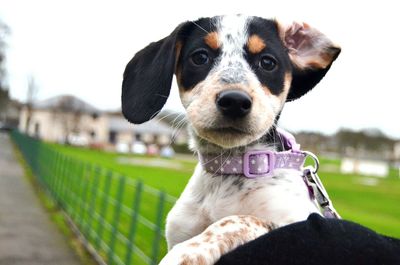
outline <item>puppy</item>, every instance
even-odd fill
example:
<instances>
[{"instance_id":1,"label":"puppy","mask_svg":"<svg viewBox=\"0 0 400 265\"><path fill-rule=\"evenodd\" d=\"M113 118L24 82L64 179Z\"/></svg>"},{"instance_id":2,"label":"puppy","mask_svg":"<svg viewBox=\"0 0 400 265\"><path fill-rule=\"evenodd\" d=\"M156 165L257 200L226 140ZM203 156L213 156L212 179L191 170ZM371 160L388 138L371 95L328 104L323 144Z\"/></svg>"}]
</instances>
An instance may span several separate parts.
<instances>
[{"instance_id":1,"label":"puppy","mask_svg":"<svg viewBox=\"0 0 400 265\"><path fill-rule=\"evenodd\" d=\"M249 173L254 159L248 158L260 151L268 154L287 151L288 147L283 143L281 135L275 127L285 103L299 98L312 89L325 75L340 52L340 48L317 30L304 23L282 24L277 21L241 15L206 18L180 24L168 37L153 43L137 53L125 68L122 90L122 112L131 123L142 123L154 117L164 105L169 95L173 76L175 73L182 103L186 110L191 138L189 146L199 154L199 164L181 196L168 215L166 229L167 243L170 250L176 245L200 234L212 224L228 216L241 215L234 220L257 224L253 227L264 227L263 233L269 231L270 227L280 226L306 219L310 213L321 211L310 197L309 191L303 180L300 168L274 168L272 156L256 157L264 160L268 165L266 170L258 168L258 172ZM261 234L249 232L244 240L217 251L215 257L205 264L212 264L221 254ZM177 264L182 264L182 256L188 248L177 247L173 257ZM210 228L218 231L218 224Z\"/></svg>"}]
</instances>

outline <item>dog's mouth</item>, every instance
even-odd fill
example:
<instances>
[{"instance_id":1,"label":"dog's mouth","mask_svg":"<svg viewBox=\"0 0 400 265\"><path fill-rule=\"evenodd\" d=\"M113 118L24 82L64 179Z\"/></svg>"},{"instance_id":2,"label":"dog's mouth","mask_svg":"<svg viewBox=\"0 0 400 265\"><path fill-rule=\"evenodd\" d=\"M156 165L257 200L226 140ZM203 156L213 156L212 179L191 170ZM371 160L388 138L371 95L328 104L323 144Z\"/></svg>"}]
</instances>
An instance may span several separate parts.
<instances>
[{"instance_id":1,"label":"dog's mouth","mask_svg":"<svg viewBox=\"0 0 400 265\"><path fill-rule=\"evenodd\" d=\"M268 122L264 122L260 117L252 117L250 116L245 119L228 120L223 118L213 117L213 119L200 119L199 116L195 116L190 124L193 129L193 133L201 139L225 149L245 146L259 139L273 125Z\"/></svg>"},{"instance_id":2,"label":"dog's mouth","mask_svg":"<svg viewBox=\"0 0 400 265\"><path fill-rule=\"evenodd\" d=\"M249 131L243 128L240 128L232 126L218 126L220 127L205 128L205 130L215 133L223 134L228 135L239 135L237 136L245 135L250 133Z\"/></svg>"},{"instance_id":3,"label":"dog's mouth","mask_svg":"<svg viewBox=\"0 0 400 265\"><path fill-rule=\"evenodd\" d=\"M254 133L250 132L250 128L243 127L239 127L228 125L230 126L217 126L204 128L196 130L198 135L205 140L212 143L225 148L231 148L245 145L249 143L254 140Z\"/></svg>"}]
</instances>

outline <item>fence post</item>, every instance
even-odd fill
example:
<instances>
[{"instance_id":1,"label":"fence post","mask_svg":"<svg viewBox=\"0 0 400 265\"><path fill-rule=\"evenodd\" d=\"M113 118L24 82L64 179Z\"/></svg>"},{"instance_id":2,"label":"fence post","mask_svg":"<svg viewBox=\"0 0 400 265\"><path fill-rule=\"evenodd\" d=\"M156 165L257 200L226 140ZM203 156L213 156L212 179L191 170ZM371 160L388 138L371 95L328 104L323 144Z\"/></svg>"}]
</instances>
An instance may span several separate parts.
<instances>
[{"instance_id":1,"label":"fence post","mask_svg":"<svg viewBox=\"0 0 400 265\"><path fill-rule=\"evenodd\" d=\"M156 228L154 237L153 242L152 256L151 261L151 265L155 265L158 264L159 249L160 247L161 233L162 229L161 228L163 217L164 208L165 200L165 193L160 191L159 196L159 200L157 212L156 223Z\"/></svg>"},{"instance_id":2,"label":"fence post","mask_svg":"<svg viewBox=\"0 0 400 265\"><path fill-rule=\"evenodd\" d=\"M94 217L93 216L95 212L96 200L98 188L98 181L101 170L100 168L96 166L94 169L94 176L92 180L91 194L89 203L88 216L87 225L88 229L90 228L93 222ZM88 236L87 238L89 242L90 240L90 233L88 230ZM91 238L94 239L94 238L95 237Z\"/></svg>"},{"instance_id":3,"label":"fence post","mask_svg":"<svg viewBox=\"0 0 400 265\"><path fill-rule=\"evenodd\" d=\"M61 207L62 208L66 210L65 206L66 202L65 203L66 195L66 187L65 183L70 176L70 173L72 172L69 171L72 158L71 157L67 157L65 161L63 173L60 180L60 195L58 201L58 202Z\"/></svg>"},{"instance_id":4,"label":"fence post","mask_svg":"<svg viewBox=\"0 0 400 265\"><path fill-rule=\"evenodd\" d=\"M45 180L45 185L47 190L48 190L49 182L49 180L55 177L56 167L56 165L58 157L58 152L57 152L54 150L48 149L51 150L51 168L49 173L48 171L48 174Z\"/></svg>"},{"instance_id":5,"label":"fence post","mask_svg":"<svg viewBox=\"0 0 400 265\"><path fill-rule=\"evenodd\" d=\"M71 216L72 216L73 210L72 206L73 202L72 200L74 199L73 196L74 196L73 189L73 185L76 172L76 168L75 166L77 162L77 160L71 158L69 161L68 166L68 171L67 178L63 185L64 186L66 191L64 194L65 194L63 198L64 198L65 211Z\"/></svg>"},{"instance_id":6,"label":"fence post","mask_svg":"<svg viewBox=\"0 0 400 265\"><path fill-rule=\"evenodd\" d=\"M61 153L57 151L56 155L55 164L55 168L53 173L50 177L47 184L47 188L54 198L56 197L55 190L55 186L56 180L59 176L60 168L62 157Z\"/></svg>"},{"instance_id":7,"label":"fence post","mask_svg":"<svg viewBox=\"0 0 400 265\"><path fill-rule=\"evenodd\" d=\"M128 239L129 241L127 245L126 255L125 262L126 265L130 265L132 262L133 250L136 231L139 212L140 203L141 195L143 187L143 183L141 181L137 181L136 189L133 203L132 214L129 229Z\"/></svg>"},{"instance_id":8,"label":"fence post","mask_svg":"<svg viewBox=\"0 0 400 265\"><path fill-rule=\"evenodd\" d=\"M66 167L66 156L64 155L62 155L60 160L59 169L59 173L54 181L53 187L54 195L55 195L54 197L57 203L59 203L59 199L61 194L61 180L63 176L64 172L64 168Z\"/></svg>"},{"instance_id":9,"label":"fence post","mask_svg":"<svg viewBox=\"0 0 400 265\"><path fill-rule=\"evenodd\" d=\"M118 229L120 214L122 206L123 195L125 184L125 177L121 176L120 176L119 180L119 184L118 186L116 202L113 219L112 228L112 232L110 242L110 246L108 254L108 264L110 265L114 264L114 257L115 245L117 237Z\"/></svg>"},{"instance_id":10,"label":"fence post","mask_svg":"<svg viewBox=\"0 0 400 265\"><path fill-rule=\"evenodd\" d=\"M103 196L100 207L100 214L99 212L100 217L97 234L97 238L95 242L95 246L96 248L100 248L100 242L103 241L104 222L105 222L108 205L108 201L111 184L112 172L108 171L105 178Z\"/></svg>"},{"instance_id":11,"label":"fence post","mask_svg":"<svg viewBox=\"0 0 400 265\"><path fill-rule=\"evenodd\" d=\"M67 187L67 192L68 196L66 198L67 211L71 217L75 214L75 205L77 197L76 190L76 185L78 177L78 165L79 163L77 159L73 159L72 161L71 159L71 166L69 171L70 173L70 177L68 178Z\"/></svg>"},{"instance_id":12,"label":"fence post","mask_svg":"<svg viewBox=\"0 0 400 265\"><path fill-rule=\"evenodd\" d=\"M46 173L46 169L48 165L49 162L47 161L46 152L46 151L43 147L41 151L41 156L39 158L39 163L40 173L37 177L38 183L39 181L39 186L43 185L43 180ZM48 163L46 163L42 162L45 161Z\"/></svg>"},{"instance_id":13,"label":"fence post","mask_svg":"<svg viewBox=\"0 0 400 265\"><path fill-rule=\"evenodd\" d=\"M86 202L87 192L89 184L89 178L90 177L86 176L90 174L90 164L87 164L84 170L83 169L82 182L82 192L81 197L82 199L80 207L80 212L79 216L80 216L79 224L80 224L82 229L82 233L84 233L85 232L84 217L86 209Z\"/></svg>"},{"instance_id":14,"label":"fence post","mask_svg":"<svg viewBox=\"0 0 400 265\"><path fill-rule=\"evenodd\" d=\"M74 208L72 218L76 224L80 224L80 219L79 221L80 215L79 216L81 204L80 198L83 182L85 166L85 163L83 162L79 162L79 165L77 165L78 169L77 170L77 174L76 191L76 195Z\"/></svg>"}]
</instances>

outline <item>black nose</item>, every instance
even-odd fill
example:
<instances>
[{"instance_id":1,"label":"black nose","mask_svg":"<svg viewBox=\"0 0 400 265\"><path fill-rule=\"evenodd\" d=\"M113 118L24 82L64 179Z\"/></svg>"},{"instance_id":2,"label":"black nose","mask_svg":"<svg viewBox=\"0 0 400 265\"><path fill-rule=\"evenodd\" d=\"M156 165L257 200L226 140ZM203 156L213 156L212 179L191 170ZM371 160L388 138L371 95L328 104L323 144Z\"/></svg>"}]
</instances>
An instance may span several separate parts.
<instances>
[{"instance_id":1,"label":"black nose","mask_svg":"<svg viewBox=\"0 0 400 265\"><path fill-rule=\"evenodd\" d=\"M222 92L217 96L216 103L217 107L221 112L225 116L231 118L241 118L245 116L251 111L252 101L249 95L245 92L237 90L227 90Z\"/></svg>"}]
</instances>

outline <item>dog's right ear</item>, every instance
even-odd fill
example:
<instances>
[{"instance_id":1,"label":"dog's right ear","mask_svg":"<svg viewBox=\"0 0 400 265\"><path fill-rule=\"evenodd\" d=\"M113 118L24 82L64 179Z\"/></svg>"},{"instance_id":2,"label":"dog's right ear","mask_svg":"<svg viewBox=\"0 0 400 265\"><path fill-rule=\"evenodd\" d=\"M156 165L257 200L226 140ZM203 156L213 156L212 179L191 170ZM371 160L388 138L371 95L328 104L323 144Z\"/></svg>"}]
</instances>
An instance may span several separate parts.
<instances>
[{"instance_id":1,"label":"dog's right ear","mask_svg":"<svg viewBox=\"0 0 400 265\"><path fill-rule=\"evenodd\" d=\"M182 29L187 23L183 23L176 28L169 36L157 42L152 43L137 53L127 65L123 75L122 92L122 112L127 120L135 124L139 124L149 120L155 116L161 109L165 103L169 95L176 63L179 51L178 42L179 35Z\"/></svg>"},{"instance_id":2,"label":"dog's right ear","mask_svg":"<svg viewBox=\"0 0 400 265\"><path fill-rule=\"evenodd\" d=\"M292 74L293 74L291 87L286 101L291 101L299 98L309 91L323 78L330 68L333 62L338 56L340 53L341 49L323 34L314 28L305 23L297 23L295 22L287 26L278 23L279 34L287 51L292 64L293 69Z\"/></svg>"}]
</instances>

